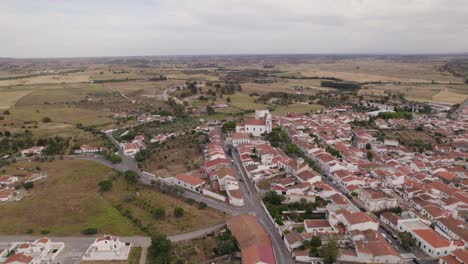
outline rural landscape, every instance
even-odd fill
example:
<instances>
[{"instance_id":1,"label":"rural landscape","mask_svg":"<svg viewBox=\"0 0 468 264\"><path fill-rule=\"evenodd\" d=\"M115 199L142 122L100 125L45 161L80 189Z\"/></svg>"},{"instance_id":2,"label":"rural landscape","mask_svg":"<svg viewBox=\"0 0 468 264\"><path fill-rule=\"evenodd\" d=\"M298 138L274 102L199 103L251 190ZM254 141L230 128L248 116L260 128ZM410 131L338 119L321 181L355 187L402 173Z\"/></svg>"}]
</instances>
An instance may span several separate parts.
<instances>
[{"instance_id":1,"label":"rural landscape","mask_svg":"<svg viewBox=\"0 0 468 264\"><path fill-rule=\"evenodd\" d=\"M0 264L468 264L468 2L464 0L337 0L331 1L309 0L197 0L105 0L99 1L1 0L0 11Z\"/></svg>"},{"instance_id":2,"label":"rural landscape","mask_svg":"<svg viewBox=\"0 0 468 264\"><path fill-rule=\"evenodd\" d=\"M387 251L368 258L374 262L381 258L394 263L417 259L431 263L432 255L407 253L412 240L390 230L384 216L401 217L414 213L413 221L434 221L449 212L447 207L430 203L422 205L415 201L425 193L408 198L400 194L425 184L454 198L457 192L460 205L454 208L462 222L465 214L460 211L466 203L466 126L468 90L468 58L464 56L395 56L241 55L235 56L121 57L77 59L0 59L0 100L1 170L0 239L47 237L70 239L72 245L90 243L96 235L130 237L134 246L125 261L129 263L165 263L169 259L175 263L249 263L244 243L246 233L263 233L277 244L263 241L251 242L270 246L276 263L322 261L356 262L346 252L364 247L388 247ZM345 242L354 225L346 221L347 213L367 222L365 232L373 232L385 237L374 245ZM420 170L419 164L440 152L443 147L455 158L451 163ZM387 167L401 152L418 153L393 169ZM242 223L250 221L249 214L260 220L259 230L242 230ZM66 263L75 263L70 250L66 245L57 259ZM362 198L364 192L383 189L377 198ZM449 127L438 127L431 118L445 118ZM385 206L376 211L368 208L370 202ZM464 228L458 236L463 242L467 237ZM249 130L250 125L264 130L260 133ZM331 216L345 218L334 225ZM374 221L380 222L379 230L372 230ZM315 230L307 225L322 225ZM389 205L393 198L398 204Z\"/></svg>"}]
</instances>

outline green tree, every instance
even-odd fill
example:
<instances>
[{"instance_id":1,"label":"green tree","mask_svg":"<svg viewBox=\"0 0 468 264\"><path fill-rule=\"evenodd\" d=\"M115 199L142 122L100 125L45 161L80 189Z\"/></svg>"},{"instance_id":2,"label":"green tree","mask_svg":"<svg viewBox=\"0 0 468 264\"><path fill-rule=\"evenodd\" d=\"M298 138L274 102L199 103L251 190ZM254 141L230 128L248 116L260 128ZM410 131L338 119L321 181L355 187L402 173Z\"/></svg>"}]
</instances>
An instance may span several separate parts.
<instances>
[{"instance_id":1,"label":"green tree","mask_svg":"<svg viewBox=\"0 0 468 264\"><path fill-rule=\"evenodd\" d=\"M137 180L138 176L136 172L131 170L127 170L126 172L125 170L124 177L125 179L128 183L133 184L137 182Z\"/></svg>"},{"instance_id":2,"label":"green tree","mask_svg":"<svg viewBox=\"0 0 468 264\"><path fill-rule=\"evenodd\" d=\"M24 181L23 186L26 190L32 189L34 187L34 183L30 181L26 182L25 183Z\"/></svg>"},{"instance_id":3,"label":"green tree","mask_svg":"<svg viewBox=\"0 0 468 264\"><path fill-rule=\"evenodd\" d=\"M105 192L110 190L112 187L112 181L108 180L104 180L100 182L99 181L98 185L101 192Z\"/></svg>"},{"instance_id":4,"label":"green tree","mask_svg":"<svg viewBox=\"0 0 468 264\"><path fill-rule=\"evenodd\" d=\"M151 244L149 248L149 253L151 257L152 261L153 264L168 264L170 260L170 257L171 243L164 234L155 234L151 239Z\"/></svg>"},{"instance_id":5,"label":"green tree","mask_svg":"<svg viewBox=\"0 0 468 264\"><path fill-rule=\"evenodd\" d=\"M236 246L234 241L232 240L223 240L218 242L218 254L220 255L224 255L229 254L235 251L236 250Z\"/></svg>"},{"instance_id":6,"label":"green tree","mask_svg":"<svg viewBox=\"0 0 468 264\"><path fill-rule=\"evenodd\" d=\"M317 247L317 248L321 246L322 244L322 242L319 236L313 236L310 242L310 245L313 247Z\"/></svg>"},{"instance_id":7,"label":"green tree","mask_svg":"<svg viewBox=\"0 0 468 264\"><path fill-rule=\"evenodd\" d=\"M154 209L152 213L153 218L156 219L160 220L165 218L165 208L161 207L157 207L159 208Z\"/></svg>"},{"instance_id":8,"label":"green tree","mask_svg":"<svg viewBox=\"0 0 468 264\"><path fill-rule=\"evenodd\" d=\"M409 233L405 232L400 232L398 235L402 245L405 249L409 250L415 246L416 245L416 241Z\"/></svg>"},{"instance_id":9,"label":"green tree","mask_svg":"<svg viewBox=\"0 0 468 264\"><path fill-rule=\"evenodd\" d=\"M370 160L370 162L373 158L373 154L370 150L369 152L368 150L367 155L368 160Z\"/></svg>"},{"instance_id":10,"label":"green tree","mask_svg":"<svg viewBox=\"0 0 468 264\"><path fill-rule=\"evenodd\" d=\"M184 209L180 207L175 207L174 210L174 216L178 218L183 216L184 214Z\"/></svg>"},{"instance_id":11,"label":"green tree","mask_svg":"<svg viewBox=\"0 0 468 264\"><path fill-rule=\"evenodd\" d=\"M336 262L338 258L339 252L338 244L336 240L335 239L331 239L319 249L319 256L323 259L325 264L332 264Z\"/></svg>"}]
</instances>

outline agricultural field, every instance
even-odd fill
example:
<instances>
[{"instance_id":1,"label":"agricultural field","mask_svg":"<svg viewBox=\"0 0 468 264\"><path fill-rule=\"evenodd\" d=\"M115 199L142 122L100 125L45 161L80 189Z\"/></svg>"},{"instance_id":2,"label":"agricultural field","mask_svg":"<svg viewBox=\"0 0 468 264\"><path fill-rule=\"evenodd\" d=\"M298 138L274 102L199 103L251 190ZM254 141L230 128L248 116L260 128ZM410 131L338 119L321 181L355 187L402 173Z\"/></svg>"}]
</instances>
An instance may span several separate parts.
<instances>
[{"instance_id":1,"label":"agricultural field","mask_svg":"<svg viewBox=\"0 0 468 264\"><path fill-rule=\"evenodd\" d=\"M47 232L51 235L80 235L82 230L86 228L97 228L99 233L105 233L123 236L141 235L145 234L128 217L124 215L116 208L120 207L132 213L133 219L139 219L144 225L149 226L150 232L161 232L169 235L197 229L203 226L224 222L224 214L208 208L200 209L195 205L191 205L177 198L136 185L130 185L113 170L103 165L89 161L79 160L58 160L51 162L19 162L11 166L3 167L4 173L14 175L19 173L16 167L36 168L40 167L43 172L47 173L48 177L35 183L30 195L17 202L12 202L0 205L0 234L22 234L29 233L38 234ZM167 210L165 220L155 220L152 216L151 212L141 206L142 201L150 208L163 207ZM99 182L108 179L114 179L112 188L109 192L101 193L98 187ZM171 214L174 207L182 207L185 211L184 216L177 218ZM201 221L190 221L190 219L198 219Z\"/></svg>"},{"instance_id":2,"label":"agricultural field","mask_svg":"<svg viewBox=\"0 0 468 264\"><path fill-rule=\"evenodd\" d=\"M181 173L186 173L189 171L198 169L204 163L203 149L204 145L203 144L206 139L206 137L195 134L187 134L175 137L174 139L169 139L165 142L155 147L149 156L143 163L143 169L161 177L174 176Z\"/></svg>"}]
</instances>

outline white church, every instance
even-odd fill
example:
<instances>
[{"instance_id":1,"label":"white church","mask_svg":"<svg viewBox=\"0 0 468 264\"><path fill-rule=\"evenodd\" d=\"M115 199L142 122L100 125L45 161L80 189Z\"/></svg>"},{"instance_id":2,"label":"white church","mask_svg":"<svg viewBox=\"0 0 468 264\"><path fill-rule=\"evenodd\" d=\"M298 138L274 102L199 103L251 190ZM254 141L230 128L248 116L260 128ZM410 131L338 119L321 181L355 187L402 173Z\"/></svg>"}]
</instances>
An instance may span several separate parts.
<instances>
[{"instance_id":1,"label":"white church","mask_svg":"<svg viewBox=\"0 0 468 264\"><path fill-rule=\"evenodd\" d=\"M272 117L269 110L255 110L255 118L248 119L243 122L236 125L236 133L243 133L250 134L257 137L265 133L270 133L272 130Z\"/></svg>"}]
</instances>

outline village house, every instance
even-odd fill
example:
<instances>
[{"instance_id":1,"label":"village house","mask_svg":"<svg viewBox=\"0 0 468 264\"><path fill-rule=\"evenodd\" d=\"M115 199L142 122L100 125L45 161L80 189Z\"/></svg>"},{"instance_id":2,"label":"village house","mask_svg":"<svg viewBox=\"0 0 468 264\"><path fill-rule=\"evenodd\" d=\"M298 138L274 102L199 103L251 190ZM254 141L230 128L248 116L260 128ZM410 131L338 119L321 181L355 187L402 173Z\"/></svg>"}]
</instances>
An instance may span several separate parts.
<instances>
[{"instance_id":1,"label":"village house","mask_svg":"<svg viewBox=\"0 0 468 264\"><path fill-rule=\"evenodd\" d=\"M397 207L397 199L392 197L380 190L369 188L362 188L359 193L358 198L362 202L366 209L372 212L380 211Z\"/></svg>"},{"instance_id":2,"label":"village house","mask_svg":"<svg viewBox=\"0 0 468 264\"><path fill-rule=\"evenodd\" d=\"M7 188L5 189L1 189L0 192L0 203L3 202L5 202L9 200L13 197L13 191Z\"/></svg>"},{"instance_id":3,"label":"village house","mask_svg":"<svg viewBox=\"0 0 468 264\"><path fill-rule=\"evenodd\" d=\"M0 186L8 186L13 184L19 181L19 178L14 176L5 175L1 175L3 176L0 176Z\"/></svg>"},{"instance_id":4,"label":"village house","mask_svg":"<svg viewBox=\"0 0 468 264\"><path fill-rule=\"evenodd\" d=\"M306 232L315 235L315 236L329 234L333 234L337 233L337 231L334 226L332 226L328 220L324 219L325 220L319 219L315 219L311 220L304 220L304 228Z\"/></svg>"},{"instance_id":5,"label":"village house","mask_svg":"<svg viewBox=\"0 0 468 264\"><path fill-rule=\"evenodd\" d=\"M82 145L80 148L75 150L74 153L77 154L89 154L96 153L100 152L100 148L99 147L95 147L87 145Z\"/></svg>"},{"instance_id":6,"label":"village house","mask_svg":"<svg viewBox=\"0 0 468 264\"><path fill-rule=\"evenodd\" d=\"M35 146L30 148L21 150L21 153L22 157L33 156L35 156L42 155L42 151L46 148L42 146Z\"/></svg>"},{"instance_id":7,"label":"village house","mask_svg":"<svg viewBox=\"0 0 468 264\"><path fill-rule=\"evenodd\" d=\"M134 157L140 150L136 144L132 143L122 143L121 146L123 150L123 154L127 156Z\"/></svg>"},{"instance_id":8,"label":"village house","mask_svg":"<svg viewBox=\"0 0 468 264\"><path fill-rule=\"evenodd\" d=\"M200 189L205 183L205 181L201 179L191 175L185 174L179 174L175 176L174 183L177 185L189 190L198 192Z\"/></svg>"},{"instance_id":9,"label":"village house","mask_svg":"<svg viewBox=\"0 0 468 264\"><path fill-rule=\"evenodd\" d=\"M49 264L53 263L54 259L62 252L66 245L62 242L52 242L48 237L43 237L31 242L23 242L13 243L11 247L7 251L13 251L17 253L7 258L3 263L18 264ZM0 263L2 262L0 257Z\"/></svg>"},{"instance_id":10,"label":"village house","mask_svg":"<svg viewBox=\"0 0 468 264\"><path fill-rule=\"evenodd\" d=\"M235 146L242 144L250 144L250 137L248 134L244 133L233 133L231 136L231 141L234 147Z\"/></svg>"},{"instance_id":11,"label":"village house","mask_svg":"<svg viewBox=\"0 0 468 264\"><path fill-rule=\"evenodd\" d=\"M86 251L82 258L83 261L98 261L127 260L128 258L131 247L130 243L121 242L119 238L114 236L108 235L104 235L97 238L90 246Z\"/></svg>"},{"instance_id":12,"label":"village house","mask_svg":"<svg viewBox=\"0 0 468 264\"><path fill-rule=\"evenodd\" d=\"M439 258L439 260L438 264L464 264L468 263L468 250L466 249L458 249L456 250L451 252L449 255Z\"/></svg>"}]
</instances>

